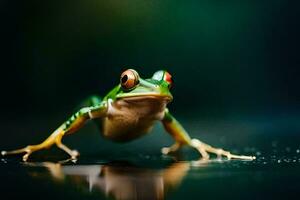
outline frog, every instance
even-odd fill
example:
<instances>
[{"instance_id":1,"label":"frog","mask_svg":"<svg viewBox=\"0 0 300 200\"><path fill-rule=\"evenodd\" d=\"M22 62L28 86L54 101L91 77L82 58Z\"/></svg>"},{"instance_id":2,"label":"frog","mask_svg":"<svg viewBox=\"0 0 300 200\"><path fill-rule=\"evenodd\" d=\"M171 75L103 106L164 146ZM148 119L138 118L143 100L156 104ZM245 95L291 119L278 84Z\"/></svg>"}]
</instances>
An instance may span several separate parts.
<instances>
[{"instance_id":1,"label":"frog","mask_svg":"<svg viewBox=\"0 0 300 200\"><path fill-rule=\"evenodd\" d=\"M8 151L1 151L2 156L17 154L23 154L22 160L26 162L32 153L40 150L47 149L54 145L69 155L71 159L78 159L79 152L70 148L62 142L64 136L72 134L76 132L85 125L87 121L93 121L99 125L103 138L119 143L129 142L150 133L156 121L160 121L166 131L175 141L171 146L162 148L160 152L164 155L172 154L176 152L184 146L188 146L198 151L202 159L210 160L210 154L215 154L218 158L227 157L227 159L233 159L254 160L255 156L238 155L222 149L214 147L196 138L192 138L177 119L172 115L167 106L173 99L171 92L174 84L172 76L167 70L160 70L155 72L151 78L141 78L138 72L132 68L122 71L120 78L119 83L102 98L96 95L91 96L85 105L72 115L46 138L43 142L33 145L29 145L19 149Z\"/></svg>"}]
</instances>

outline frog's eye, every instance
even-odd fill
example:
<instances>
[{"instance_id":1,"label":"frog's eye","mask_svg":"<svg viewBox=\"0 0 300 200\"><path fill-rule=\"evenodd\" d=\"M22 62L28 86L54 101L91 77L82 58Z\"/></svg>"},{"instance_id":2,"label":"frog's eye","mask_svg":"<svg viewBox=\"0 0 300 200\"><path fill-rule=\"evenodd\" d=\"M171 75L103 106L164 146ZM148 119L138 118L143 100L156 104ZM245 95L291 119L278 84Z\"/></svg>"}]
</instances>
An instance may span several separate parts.
<instances>
[{"instance_id":1,"label":"frog's eye","mask_svg":"<svg viewBox=\"0 0 300 200\"><path fill-rule=\"evenodd\" d=\"M134 70L133 69L129 69L125 71L121 74L120 81L120 83L123 89L128 90L129 90L135 87L139 82L139 77L138 73Z\"/></svg>"},{"instance_id":2,"label":"frog's eye","mask_svg":"<svg viewBox=\"0 0 300 200\"><path fill-rule=\"evenodd\" d=\"M163 80L169 83L169 90L171 88L173 84L173 80L171 74L166 71L165 71L163 79L165 79Z\"/></svg>"},{"instance_id":3,"label":"frog's eye","mask_svg":"<svg viewBox=\"0 0 300 200\"><path fill-rule=\"evenodd\" d=\"M152 79L160 81L162 81L162 80L167 82L169 85L169 90L172 87L173 83L172 77L170 73L166 71L162 70L155 72L152 77Z\"/></svg>"}]
</instances>

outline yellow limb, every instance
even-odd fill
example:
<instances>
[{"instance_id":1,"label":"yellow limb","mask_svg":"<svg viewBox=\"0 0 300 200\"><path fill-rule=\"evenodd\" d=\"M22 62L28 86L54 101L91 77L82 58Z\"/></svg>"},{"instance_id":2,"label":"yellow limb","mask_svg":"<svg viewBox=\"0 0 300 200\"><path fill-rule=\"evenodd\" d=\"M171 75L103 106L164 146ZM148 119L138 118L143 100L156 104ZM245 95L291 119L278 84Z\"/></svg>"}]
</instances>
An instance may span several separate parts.
<instances>
[{"instance_id":1,"label":"yellow limb","mask_svg":"<svg viewBox=\"0 0 300 200\"><path fill-rule=\"evenodd\" d=\"M41 143L36 145L29 145L23 148L15 150L9 151L3 151L0 153L4 156L5 155L20 154L24 154L23 159L23 161L27 161L30 155L34 152L40 150L49 148L53 145L56 144L58 148L62 149L64 151L70 155L72 159L75 159L79 154L76 150L72 150L62 143L62 138L65 134L69 134L75 132L81 128L85 123L88 120L94 118L98 118L104 116L106 112L106 104L107 103L103 102L102 103L96 106L84 108L81 109L73 115L64 123L57 129L45 140Z\"/></svg>"},{"instance_id":2,"label":"yellow limb","mask_svg":"<svg viewBox=\"0 0 300 200\"><path fill-rule=\"evenodd\" d=\"M180 149L183 145L187 145L197 149L203 158L204 159L209 159L209 153L211 153L215 154L219 157L224 156L228 158L229 159L239 159L252 160L256 158L253 156L236 155L222 149L213 147L197 139L191 139L187 132L185 130L175 118L169 113L168 109L166 109L165 114L165 116L162 122L166 130L175 140L175 144L169 147L165 147L162 149L162 153L165 154L171 153Z\"/></svg>"}]
</instances>

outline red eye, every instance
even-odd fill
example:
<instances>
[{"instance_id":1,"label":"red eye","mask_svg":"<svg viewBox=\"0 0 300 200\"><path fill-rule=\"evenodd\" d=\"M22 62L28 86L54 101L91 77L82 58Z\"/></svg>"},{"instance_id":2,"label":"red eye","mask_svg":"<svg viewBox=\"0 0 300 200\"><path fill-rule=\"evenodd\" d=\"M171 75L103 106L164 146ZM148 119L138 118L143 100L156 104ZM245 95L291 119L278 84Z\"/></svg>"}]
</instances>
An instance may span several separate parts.
<instances>
[{"instance_id":1,"label":"red eye","mask_svg":"<svg viewBox=\"0 0 300 200\"><path fill-rule=\"evenodd\" d=\"M164 77L164 81L168 82L169 84L169 88L171 88L173 84L173 82L171 74L167 72L165 72Z\"/></svg>"}]
</instances>

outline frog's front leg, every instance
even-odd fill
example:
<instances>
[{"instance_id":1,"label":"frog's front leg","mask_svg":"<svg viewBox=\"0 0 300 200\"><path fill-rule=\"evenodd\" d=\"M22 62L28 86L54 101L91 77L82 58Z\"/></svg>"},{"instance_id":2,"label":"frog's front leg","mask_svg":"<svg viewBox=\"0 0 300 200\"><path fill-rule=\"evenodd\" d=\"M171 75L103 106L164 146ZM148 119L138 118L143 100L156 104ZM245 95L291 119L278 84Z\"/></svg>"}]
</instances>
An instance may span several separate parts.
<instances>
[{"instance_id":1,"label":"frog's front leg","mask_svg":"<svg viewBox=\"0 0 300 200\"><path fill-rule=\"evenodd\" d=\"M99 104L94 106L88 107L83 108L81 109L73 115L64 123L57 129L45 140L41 143L36 145L29 145L23 148L15 150L9 151L2 151L1 153L2 155L19 154L25 153L24 157L23 155L23 160L26 161L32 153L39 150L48 148L55 144L57 145L57 147L63 150L71 156L71 158L76 158L79 154L76 150L72 150L62 143L62 138L64 135L72 133L76 131L82 127L87 120L95 118L103 117L105 114L107 109L106 102L102 102Z\"/></svg>"},{"instance_id":2,"label":"frog's front leg","mask_svg":"<svg viewBox=\"0 0 300 200\"><path fill-rule=\"evenodd\" d=\"M212 153L217 155L218 157L225 156L229 159L241 159L252 160L256 158L253 156L236 155L222 149L213 147L197 139L191 139L187 132L184 129L176 119L169 113L168 109L165 110L165 115L162 121L163 124L166 130L175 140L175 144L170 147L166 147L162 149L162 154L167 154L176 151L181 147L184 145L187 145L197 149L203 158L204 159L209 159L209 153Z\"/></svg>"}]
</instances>

